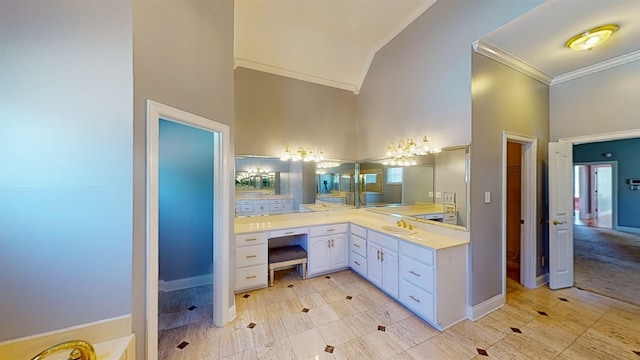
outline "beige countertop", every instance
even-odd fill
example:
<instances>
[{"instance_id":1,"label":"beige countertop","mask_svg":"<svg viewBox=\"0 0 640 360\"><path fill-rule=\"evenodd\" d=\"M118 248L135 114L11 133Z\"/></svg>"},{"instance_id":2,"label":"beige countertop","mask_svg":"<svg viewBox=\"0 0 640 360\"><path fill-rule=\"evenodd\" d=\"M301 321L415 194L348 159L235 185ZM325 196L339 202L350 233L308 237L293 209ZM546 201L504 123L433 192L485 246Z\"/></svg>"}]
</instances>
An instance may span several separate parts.
<instances>
[{"instance_id":1,"label":"beige countertop","mask_svg":"<svg viewBox=\"0 0 640 360\"><path fill-rule=\"evenodd\" d=\"M469 243L469 232L457 229L453 226L439 225L433 225L407 220L407 223L411 223L415 230L415 234L403 235L393 233L383 230L381 226L396 226L397 218L390 215L378 214L361 209L352 210L317 212L242 218L235 219L234 224L235 234L270 231L295 228L342 223L350 223L365 227L370 230L428 247L437 250Z\"/></svg>"},{"instance_id":2,"label":"beige countertop","mask_svg":"<svg viewBox=\"0 0 640 360\"><path fill-rule=\"evenodd\" d=\"M235 196L235 200L270 200L289 199L293 199L293 195L238 195L240 196Z\"/></svg>"},{"instance_id":3,"label":"beige countertop","mask_svg":"<svg viewBox=\"0 0 640 360\"><path fill-rule=\"evenodd\" d=\"M421 204L402 206L376 207L375 209L382 212L386 212L391 214L395 214L403 216L416 216L430 214L442 214L444 211L444 206L441 204L428 203L430 204Z\"/></svg>"},{"instance_id":4,"label":"beige countertop","mask_svg":"<svg viewBox=\"0 0 640 360\"><path fill-rule=\"evenodd\" d=\"M325 211L332 211L349 209L353 209L354 207L353 205L339 204L335 203L319 202L321 203L300 204L300 207L314 212Z\"/></svg>"}]
</instances>

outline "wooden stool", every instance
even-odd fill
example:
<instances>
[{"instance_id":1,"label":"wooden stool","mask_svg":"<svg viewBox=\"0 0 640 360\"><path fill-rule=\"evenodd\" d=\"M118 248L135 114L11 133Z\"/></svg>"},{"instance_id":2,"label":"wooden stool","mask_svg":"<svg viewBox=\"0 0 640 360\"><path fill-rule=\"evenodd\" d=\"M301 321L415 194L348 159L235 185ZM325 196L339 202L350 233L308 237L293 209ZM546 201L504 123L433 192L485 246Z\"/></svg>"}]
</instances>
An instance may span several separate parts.
<instances>
[{"instance_id":1,"label":"wooden stool","mask_svg":"<svg viewBox=\"0 0 640 360\"><path fill-rule=\"evenodd\" d=\"M289 266L296 265L302 266L302 280L306 279L307 253L302 247L298 245L290 246L271 248L269 250L268 260L270 276L269 282L269 286L273 286L274 282L274 274L276 269Z\"/></svg>"}]
</instances>

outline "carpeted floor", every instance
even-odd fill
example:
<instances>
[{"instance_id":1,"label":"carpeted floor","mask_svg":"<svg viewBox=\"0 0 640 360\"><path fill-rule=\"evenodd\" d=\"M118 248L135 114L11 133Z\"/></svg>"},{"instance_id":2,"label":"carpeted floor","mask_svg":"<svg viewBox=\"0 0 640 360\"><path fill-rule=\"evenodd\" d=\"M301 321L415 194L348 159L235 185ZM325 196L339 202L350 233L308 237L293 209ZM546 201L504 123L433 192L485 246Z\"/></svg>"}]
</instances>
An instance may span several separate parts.
<instances>
[{"instance_id":1,"label":"carpeted floor","mask_svg":"<svg viewBox=\"0 0 640 360\"><path fill-rule=\"evenodd\" d=\"M575 286L579 288L638 305L640 305L640 235L619 232L607 229L595 228L584 226L574 226Z\"/></svg>"}]
</instances>

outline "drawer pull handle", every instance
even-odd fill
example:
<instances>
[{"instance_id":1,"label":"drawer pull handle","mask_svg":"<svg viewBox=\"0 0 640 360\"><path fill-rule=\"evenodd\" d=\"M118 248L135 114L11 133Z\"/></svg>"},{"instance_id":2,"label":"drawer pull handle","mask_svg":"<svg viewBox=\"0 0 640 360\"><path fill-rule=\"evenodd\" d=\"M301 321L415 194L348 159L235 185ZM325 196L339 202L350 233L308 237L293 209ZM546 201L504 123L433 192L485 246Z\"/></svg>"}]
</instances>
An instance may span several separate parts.
<instances>
[{"instance_id":1,"label":"drawer pull handle","mask_svg":"<svg viewBox=\"0 0 640 360\"><path fill-rule=\"evenodd\" d=\"M413 300L419 303L420 303L420 300L415 298L413 295L408 296Z\"/></svg>"},{"instance_id":2,"label":"drawer pull handle","mask_svg":"<svg viewBox=\"0 0 640 360\"><path fill-rule=\"evenodd\" d=\"M380 260L380 250L377 250L377 259Z\"/></svg>"},{"instance_id":3,"label":"drawer pull handle","mask_svg":"<svg viewBox=\"0 0 640 360\"><path fill-rule=\"evenodd\" d=\"M256 275L251 275L253 276L247 276L246 279L252 279L256 278Z\"/></svg>"},{"instance_id":4,"label":"drawer pull handle","mask_svg":"<svg viewBox=\"0 0 640 360\"><path fill-rule=\"evenodd\" d=\"M360 245L356 244L354 244L355 247L360 248Z\"/></svg>"},{"instance_id":5,"label":"drawer pull handle","mask_svg":"<svg viewBox=\"0 0 640 360\"><path fill-rule=\"evenodd\" d=\"M295 232L291 231L289 231L284 233L287 235L292 234Z\"/></svg>"},{"instance_id":6,"label":"drawer pull handle","mask_svg":"<svg viewBox=\"0 0 640 360\"><path fill-rule=\"evenodd\" d=\"M418 277L422 276L420 274L415 272L412 270L410 270L409 273L411 273L411 274L416 276Z\"/></svg>"},{"instance_id":7,"label":"drawer pull handle","mask_svg":"<svg viewBox=\"0 0 640 360\"><path fill-rule=\"evenodd\" d=\"M383 255L384 255L383 251L380 251L380 261L384 261L384 259Z\"/></svg>"},{"instance_id":8,"label":"drawer pull handle","mask_svg":"<svg viewBox=\"0 0 640 360\"><path fill-rule=\"evenodd\" d=\"M332 232L336 230L333 228L325 230L328 232Z\"/></svg>"},{"instance_id":9,"label":"drawer pull handle","mask_svg":"<svg viewBox=\"0 0 640 360\"><path fill-rule=\"evenodd\" d=\"M255 241L258 239L256 238L249 238L244 241Z\"/></svg>"},{"instance_id":10,"label":"drawer pull handle","mask_svg":"<svg viewBox=\"0 0 640 360\"><path fill-rule=\"evenodd\" d=\"M255 258L258 256L256 255L250 255L246 256L246 258Z\"/></svg>"},{"instance_id":11,"label":"drawer pull handle","mask_svg":"<svg viewBox=\"0 0 640 360\"><path fill-rule=\"evenodd\" d=\"M355 264L359 266L361 265L358 261L354 261Z\"/></svg>"}]
</instances>

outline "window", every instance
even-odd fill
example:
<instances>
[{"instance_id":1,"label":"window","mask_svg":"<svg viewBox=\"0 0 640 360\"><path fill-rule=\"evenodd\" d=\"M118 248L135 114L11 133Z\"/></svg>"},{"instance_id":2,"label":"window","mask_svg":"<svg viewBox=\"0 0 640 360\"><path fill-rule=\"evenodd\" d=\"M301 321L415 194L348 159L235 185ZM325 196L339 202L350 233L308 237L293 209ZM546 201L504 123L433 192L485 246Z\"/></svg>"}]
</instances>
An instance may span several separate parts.
<instances>
[{"instance_id":1,"label":"window","mask_svg":"<svg viewBox=\"0 0 640 360\"><path fill-rule=\"evenodd\" d=\"M403 180L403 168L401 167L395 167L393 168L387 168L387 184L402 184Z\"/></svg>"}]
</instances>

